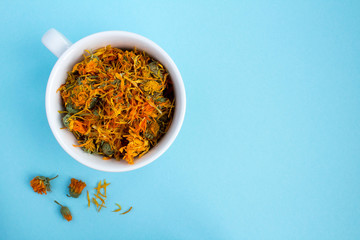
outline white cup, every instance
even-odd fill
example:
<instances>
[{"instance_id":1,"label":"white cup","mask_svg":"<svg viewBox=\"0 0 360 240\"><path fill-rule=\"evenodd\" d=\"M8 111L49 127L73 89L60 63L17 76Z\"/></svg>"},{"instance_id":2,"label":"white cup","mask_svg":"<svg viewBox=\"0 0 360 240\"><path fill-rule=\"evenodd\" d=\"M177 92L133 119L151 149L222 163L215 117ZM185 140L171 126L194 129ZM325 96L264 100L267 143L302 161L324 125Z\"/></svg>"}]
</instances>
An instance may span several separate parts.
<instances>
[{"instance_id":1,"label":"white cup","mask_svg":"<svg viewBox=\"0 0 360 240\"><path fill-rule=\"evenodd\" d=\"M46 113L50 127L56 139L65 151L76 160L84 165L98 170L112 172L121 172L134 170L142 167L150 163L162 155L168 149L175 139L181 128L184 119L186 107L186 97L185 90L182 78L178 69L173 61L165 51L152 41L140 35L128 32L120 31L112 31L102 32L87 36L73 44L65 37L55 29L51 29L46 32L42 38L42 42L58 59L50 75L47 86L45 104L46 102ZM119 161L113 159L104 161L100 155L86 153L80 148L72 146L78 144L77 140L71 132L66 129L60 129L64 127L62 122L61 115L57 112L64 109L60 94L55 91L65 82L68 73L77 62L81 61L85 49L94 50L108 45L120 48L132 49L135 47L140 50L144 51L154 58L162 63L168 71L172 79L175 95L175 106L173 120L168 131L157 144L150 151L140 158L136 159L132 165L123 160Z\"/></svg>"}]
</instances>

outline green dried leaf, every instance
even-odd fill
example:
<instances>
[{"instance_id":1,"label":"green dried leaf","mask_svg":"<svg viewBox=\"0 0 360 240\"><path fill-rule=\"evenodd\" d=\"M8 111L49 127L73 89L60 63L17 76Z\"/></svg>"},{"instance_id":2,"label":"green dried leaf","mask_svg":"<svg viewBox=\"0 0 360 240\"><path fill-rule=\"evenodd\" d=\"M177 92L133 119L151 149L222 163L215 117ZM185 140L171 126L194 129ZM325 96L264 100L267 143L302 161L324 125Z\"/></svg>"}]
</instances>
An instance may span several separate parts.
<instances>
[{"instance_id":1,"label":"green dried leaf","mask_svg":"<svg viewBox=\"0 0 360 240\"><path fill-rule=\"evenodd\" d=\"M149 63L149 68L152 73L157 74L157 73L159 69L156 62L153 62Z\"/></svg>"},{"instance_id":2,"label":"green dried leaf","mask_svg":"<svg viewBox=\"0 0 360 240\"><path fill-rule=\"evenodd\" d=\"M163 78L163 75L158 65L158 62L153 62L149 63L149 68L152 73L157 76L161 78Z\"/></svg>"},{"instance_id":3,"label":"green dried leaf","mask_svg":"<svg viewBox=\"0 0 360 240\"><path fill-rule=\"evenodd\" d=\"M77 77L76 80L78 85L82 85L82 81L86 78L82 77Z\"/></svg>"},{"instance_id":4,"label":"green dried leaf","mask_svg":"<svg viewBox=\"0 0 360 240\"><path fill-rule=\"evenodd\" d=\"M149 140L153 140L154 139L154 135L148 131L146 131L145 134L145 138Z\"/></svg>"},{"instance_id":5,"label":"green dried leaf","mask_svg":"<svg viewBox=\"0 0 360 240\"><path fill-rule=\"evenodd\" d=\"M84 147L81 147L82 150L88 153L93 154L93 152L88 149Z\"/></svg>"},{"instance_id":6,"label":"green dried leaf","mask_svg":"<svg viewBox=\"0 0 360 240\"><path fill-rule=\"evenodd\" d=\"M69 119L72 115L69 113L65 115L62 120L65 127L69 127Z\"/></svg>"},{"instance_id":7,"label":"green dried leaf","mask_svg":"<svg viewBox=\"0 0 360 240\"><path fill-rule=\"evenodd\" d=\"M99 116L98 110L97 109L93 111L93 113L95 116Z\"/></svg>"},{"instance_id":8,"label":"green dried leaf","mask_svg":"<svg viewBox=\"0 0 360 240\"><path fill-rule=\"evenodd\" d=\"M91 101L89 106L89 110L90 109L94 108L97 103L99 99L98 97L94 97Z\"/></svg>"},{"instance_id":9,"label":"green dried leaf","mask_svg":"<svg viewBox=\"0 0 360 240\"><path fill-rule=\"evenodd\" d=\"M73 114L74 114L80 111L79 109L74 108L74 106L70 103L69 102L66 106L66 109L68 113Z\"/></svg>"},{"instance_id":10,"label":"green dried leaf","mask_svg":"<svg viewBox=\"0 0 360 240\"><path fill-rule=\"evenodd\" d=\"M156 100L156 101L161 102L165 102L169 99L162 97L157 99Z\"/></svg>"}]
</instances>

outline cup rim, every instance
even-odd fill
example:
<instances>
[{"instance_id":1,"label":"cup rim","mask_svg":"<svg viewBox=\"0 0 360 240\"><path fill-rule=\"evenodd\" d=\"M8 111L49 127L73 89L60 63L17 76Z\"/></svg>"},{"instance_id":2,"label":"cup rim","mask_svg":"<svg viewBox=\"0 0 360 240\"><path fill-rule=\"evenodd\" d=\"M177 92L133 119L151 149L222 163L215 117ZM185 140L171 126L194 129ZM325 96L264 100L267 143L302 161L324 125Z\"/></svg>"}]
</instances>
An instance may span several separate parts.
<instances>
[{"instance_id":1,"label":"cup rim","mask_svg":"<svg viewBox=\"0 0 360 240\"><path fill-rule=\"evenodd\" d=\"M122 172L131 171L146 166L161 156L172 144L180 131L184 120L186 108L186 96L184 84L180 73L174 62L168 54L159 46L156 43L145 37L135 33L124 31L104 31L89 35L75 42L61 55L53 67L47 83L45 101L46 113L49 125L53 134L60 145L70 156L80 163L96 170L108 172ZM116 36L121 37L124 36L131 37L139 41L143 41L150 46L159 54L166 59L166 64L171 66L172 72L167 68L172 78L172 80L177 82L177 87L174 86L174 90L176 95L176 104L174 118L168 132L163 136L159 143L155 146L147 153L139 159L135 160L134 164L125 164L120 164L115 168L106 167L100 164L94 165L91 161L87 161L83 155L78 154L76 149L72 146L70 147L62 138L59 131L66 131L57 128L54 122L50 120L51 108L50 104L51 98L58 94L49 90L54 88L51 86L56 83L55 81L56 77L59 73L59 69L64 63L72 59L67 59L72 52L73 51L80 48L88 42L97 38L101 39ZM146 158L146 157L152 150L151 157ZM101 156L95 156L102 161ZM165 142L164 136L167 137ZM109 161L117 161L115 160L106 160ZM80 49L83 51L86 49ZM177 118L175 123L175 117Z\"/></svg>"}]
</instances>

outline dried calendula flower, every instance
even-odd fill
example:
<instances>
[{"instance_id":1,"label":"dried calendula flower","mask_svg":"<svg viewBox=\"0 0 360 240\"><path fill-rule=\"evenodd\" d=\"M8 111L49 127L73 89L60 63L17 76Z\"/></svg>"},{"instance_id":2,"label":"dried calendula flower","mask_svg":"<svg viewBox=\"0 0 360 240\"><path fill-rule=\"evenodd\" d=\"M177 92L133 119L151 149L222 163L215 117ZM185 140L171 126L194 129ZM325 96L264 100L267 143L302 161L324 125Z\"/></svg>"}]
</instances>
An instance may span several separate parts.
<instances>
[{"instance_id":1,"label":"dried calendula flower","mask_svg":"<svg viewBox=\"0 0 360 240\"><path fill-rule=\"evenodd\" d=\"M62 215L67 221L71 221L72 220L72 216L70 211L68 207L62 205L58 202L55 200L54 202L61 206L61 207L60 211Z\"/></svg>"},{"instance_id":2,"label":"dried calendula flower","mask_svg":"<svg viewBox=\"0 0 360 240\"><path fill-rule=\"evenodd\" d=\"M50 181L58 177L58 174L56 177L50 178L42 176L38 176L31 180L30 183L31 187L33 188L34 192L36 192L40 194L47 194L47 191L51 191L51 188Z\"/></svg>"},{"instance_id":3,"label":"dried calendula flower","mask_svg":"<svg viewBox=\"0 0 360 240\"><path fill-rule=\"evenodd\" d=\"M86 186L86 183L76 179L72 178L69 187L69 193L71 197L78 198L81 194L83 190Z\"/></svg>"}]
</instances>

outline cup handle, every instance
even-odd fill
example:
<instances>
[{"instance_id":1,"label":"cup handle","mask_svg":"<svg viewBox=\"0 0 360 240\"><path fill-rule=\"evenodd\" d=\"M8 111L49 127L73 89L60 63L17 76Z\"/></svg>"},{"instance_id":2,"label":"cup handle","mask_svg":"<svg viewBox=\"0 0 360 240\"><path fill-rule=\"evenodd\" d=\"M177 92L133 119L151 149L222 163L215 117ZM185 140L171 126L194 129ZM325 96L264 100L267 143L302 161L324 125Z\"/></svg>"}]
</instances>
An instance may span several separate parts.
<instances>
[{"instance_id":1,"label":"cup handle","mask_svg":"<svg viewBox=\"0 0 360 240\"><path fill-rule=\"evenodd\" d=\"M66 37L55 29L51 28L44 34L41 41L55 56L59 58L72 44Z\"/></svg>"}]
</instances>

